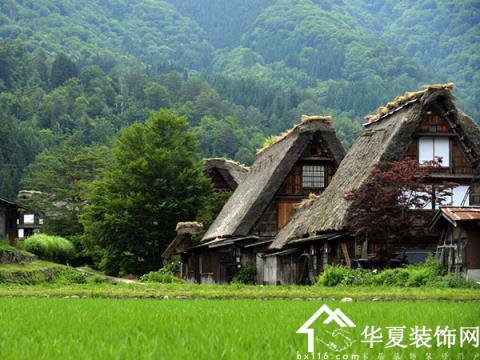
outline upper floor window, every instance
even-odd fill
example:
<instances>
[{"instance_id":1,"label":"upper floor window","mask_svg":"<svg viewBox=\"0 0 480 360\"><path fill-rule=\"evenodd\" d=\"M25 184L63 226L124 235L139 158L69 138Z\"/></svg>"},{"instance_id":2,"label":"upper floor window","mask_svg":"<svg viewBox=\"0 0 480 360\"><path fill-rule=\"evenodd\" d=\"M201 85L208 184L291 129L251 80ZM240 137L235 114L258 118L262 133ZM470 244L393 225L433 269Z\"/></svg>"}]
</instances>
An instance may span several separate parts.
<instances>
[{"instance_id":1,"label":"upper floor window","mask_svg":"<svg viewBox=\"0 0 480 360\"><path fill-rule=\"evenodd\" d=\"M422 164L429 161L437 160L441 158L441 163L442 167L450 167L450 141L448 137L437 137L427 136L425 137L419 137L419 163Z\"/></svg>"},{"instance_id":2,"label":"upper floor window","mask_svg":"<svg viewBox=\"0 0 480 360\"><path fill-rule=\"evenodd\" d=\"M25 214L24 216L23 223L26 224L34 224L34 214Z\"/></svg>"},{"instance_id":3,"label":"upper floor window","mask_svg":"<svg viewBox=\"0 0 480 360\"><path fill-rule=\"evenodd\" d=\"M324 166L320 165L302 165L302 188L325 188L325 170Z\"/></svg>"}]
</instances>

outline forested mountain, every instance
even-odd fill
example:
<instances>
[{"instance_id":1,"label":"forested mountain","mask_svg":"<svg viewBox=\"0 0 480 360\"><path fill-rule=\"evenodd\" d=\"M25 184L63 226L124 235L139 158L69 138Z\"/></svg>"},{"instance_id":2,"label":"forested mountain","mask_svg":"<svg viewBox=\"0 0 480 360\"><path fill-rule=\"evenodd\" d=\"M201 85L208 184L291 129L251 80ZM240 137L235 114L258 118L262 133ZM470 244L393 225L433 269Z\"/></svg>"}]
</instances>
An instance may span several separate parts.
<instances>
[{"instance_id":1,"label":"forested mountain","mask_svg":"<svg viewBox=\"0 0 480 360\"><path fill-rule=\"evenodd\" d=\"M85 148L95 144L107 144L122 126L146 119L151 111L167 108L187 117L200 141L200 151L203 156L229 156L249 164L254 158L255 151L268 136L283 131L297 121L301 114L334 114L336 128L345 145L349 146L358 134L362 117L395 96L407 90L416 90L420 84L449 81L457 82L457 95L464 110L478 120L480 116L480 56L478 52L480 8L478 1L432 0L425 1L401 0L201 0L69 0L60 2L48 0L3 0L0 4L0 130L3 140L0 146L0 194L13 197L26 168L42 150L60 148L67 140Z\"/></svg>"}]
</instances>

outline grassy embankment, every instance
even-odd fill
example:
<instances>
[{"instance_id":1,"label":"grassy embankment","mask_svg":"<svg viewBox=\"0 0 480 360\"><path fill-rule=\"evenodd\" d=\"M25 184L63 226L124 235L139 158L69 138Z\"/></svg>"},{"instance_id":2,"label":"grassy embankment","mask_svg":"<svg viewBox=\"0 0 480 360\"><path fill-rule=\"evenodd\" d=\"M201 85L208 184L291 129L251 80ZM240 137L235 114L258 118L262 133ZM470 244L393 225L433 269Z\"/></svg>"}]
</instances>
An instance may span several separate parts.
<instances>
[{"instance_id":1,"label":"grassy embankment","mask_svg":"<svg viewBox=\"0 0 480 360\"><path fill-rule=\"evenodd\" d=\"M260 299L337 300L347 297L357 300L442 300L462 301L480 300L480 288L445 288L425 287L359 286L337 286L333 287L316 285L312 286L262 286L233 284L229 285L201 285L181 283L177 284L143 283L138 282L132 284L116 283L111 279L103 279L99 273L93 276L85 276L79 271L73 268L41 260L36 260L30 263L18 264L6 264L0 265L0 297L63 297L70 296L104 298L150 298L163 299L170 298L221 299Z\"/></svg>"}]
</instances>

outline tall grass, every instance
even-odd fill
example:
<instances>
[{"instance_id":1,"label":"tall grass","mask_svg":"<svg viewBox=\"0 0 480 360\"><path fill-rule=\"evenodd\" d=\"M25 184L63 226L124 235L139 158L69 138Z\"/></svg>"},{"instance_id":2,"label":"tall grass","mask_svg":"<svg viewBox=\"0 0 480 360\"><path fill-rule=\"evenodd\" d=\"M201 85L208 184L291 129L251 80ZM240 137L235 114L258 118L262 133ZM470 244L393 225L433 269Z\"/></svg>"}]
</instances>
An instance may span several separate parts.
<instances>
[{"instance_id":1,"label":"tall grass","mask_svg":"<svg viewBox=\"0 0 480 360\"><path fill-rule=\"evenodd\" d=\"M22 246L27 251L34 253L42 259L60 263L66 263L73 258L75 251L74 245L70 241L65 238L38 233L31 236L24 240Z\"/></svg>"}]
</instances>

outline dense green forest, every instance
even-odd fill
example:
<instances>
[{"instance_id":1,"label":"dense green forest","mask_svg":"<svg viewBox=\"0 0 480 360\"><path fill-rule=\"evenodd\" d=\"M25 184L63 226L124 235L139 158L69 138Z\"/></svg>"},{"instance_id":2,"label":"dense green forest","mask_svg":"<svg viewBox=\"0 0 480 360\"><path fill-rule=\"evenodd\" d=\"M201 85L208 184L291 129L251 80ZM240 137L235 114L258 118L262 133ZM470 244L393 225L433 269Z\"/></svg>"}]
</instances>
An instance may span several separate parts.
<instances>
[{"instance_id":1,"label":"dense green forest","mask_svg":"<svg viewBox=\"0 0 480 360\"><path fill-rule=\"evenodd\" d=\"M334 125L344 145L348 148L359 133L364 116L395 96L409 90L417 90L422 83L455 82L459 106L478 121L480 117L480 56L478 49L480 34L480 3L474 0L381 0L201 0L93 0L56 2L49 0L3 0L0 4L0 194L13 199L20 188L40 190L51 195L50 201L70 204L67 208L77 210L63 217L64 223L50 224L52 232L71 237L83 231L79 216L87 194L87 184L104 175L114 158L112 151L119 131L136 123L143 123L161 108L188 121L189 129L198 141L194 157L225 156L251 165L256 151L271 135L280 133L297 122L302 114L329 114L334 116Z\"/></svg>"},{"instance_id":2,"label":"dense green forest","mask_svg":"<svg viewBox=\"0 0 480 360\"><path fill-rule=\"evenodd\" d=\"M0 79L3 142L1 151L2 195L14 196L25 168L42 149L57 145L73 134L80 144L105 143L124 125L145 120L151 110L170 108L187 117L201 141L200 151L203 156L228 156L249 164L253 160L255 151L268 136L283 131L297 121L302 113L329 113L335 115L337 131L347 147L356 137L363 116L399 93L418 88L419 84L446 81L455 81L460 104L466 112L477 118L479 114L479 54L476 50L480 34L478 1L416 1L268 0L213 0L85 1L5 0L0 5L1 68Z\"/></svg>"}]
</instances>

